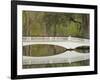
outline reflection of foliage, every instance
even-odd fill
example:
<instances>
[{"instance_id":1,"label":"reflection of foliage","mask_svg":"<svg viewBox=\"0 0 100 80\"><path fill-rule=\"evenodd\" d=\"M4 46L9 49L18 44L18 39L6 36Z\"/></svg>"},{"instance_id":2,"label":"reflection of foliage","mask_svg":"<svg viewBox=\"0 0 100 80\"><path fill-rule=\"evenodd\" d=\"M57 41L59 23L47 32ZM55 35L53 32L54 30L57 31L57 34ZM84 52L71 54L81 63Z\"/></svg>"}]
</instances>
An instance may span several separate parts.
<instances>
[{"instance_id":1,"label":"reflection of foliage","mask_svg":"<svg viewBox=\"0 0 100 80\"><path fill-rule=\"evenodd\" d=\"M26 56L49 56L58 54L62 53L66 51L66 48L59 46L54 45L42 44L37 44L35 45L24 46L23 49L23 55Z\"/></svg>"},{"instance_id":2,"label":"reflection of foliage","mask_svg":"<svg viewBox=\"0 0 100 80\"><path fill-rule=\"evenodd\" d=\"M49 56L58 54L62 53L66 51L75 51L81 53L89 53L89 50L90 52L89 46L81 46L74 49L67 49L63 47L54 45L44 44L34 44L36 45L23 46L23 55L26 56Z\"/></svg>"},{"instance_id":3,"label":"reflection of foliage","mask_svg":"<svg viewBox=\"0 0 100 80\"><path fill-rule=\"evenodd\" d=\"M85 61L81 61L70 63L72 64L66 63L61 63L49 64L37 64L27 65L23 65L23 68L26 68L24 69L29 68L42 68L46 67L44 68L51 67L63 67L76 66L88 66L90 61L88 60L83 60Z\"/></svg>"},{"instance_id":4,"label":"reflection of foliage","mask_svg":"<svg viewBox=\"0 0 100 80\"><path fill-rule=\"evenodd\" d=\"M90 51L90 47L88 46L81 46L76 48L75 47L75 51L76 51L80 53L89 53Z\"/></svg>"},{"instance_id":5,"label":"reflection of foliage","mask_svg":"<svg viewBox=\"0 0 100 80\"><path fill-rule=\"evenodd\" d=\"M73 36L82 37L89 38L89 15L87 14L70 13L65 13L49 12L39 12L27 11L23 11L23 36L69 36L69 35Z\"/></svg>"}]
</instances>

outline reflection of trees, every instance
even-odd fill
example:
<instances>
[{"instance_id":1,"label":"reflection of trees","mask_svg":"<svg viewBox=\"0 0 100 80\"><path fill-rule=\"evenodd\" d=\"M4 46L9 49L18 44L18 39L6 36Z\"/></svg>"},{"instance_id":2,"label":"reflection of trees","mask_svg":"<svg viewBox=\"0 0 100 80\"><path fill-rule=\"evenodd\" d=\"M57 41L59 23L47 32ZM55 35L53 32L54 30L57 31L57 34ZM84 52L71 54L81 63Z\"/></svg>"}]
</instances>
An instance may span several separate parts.
<instances>
[{"instance_id":1,"label":"reflection of trees","mask_svg":"<svg viewBox=\"0 0 100 80\"><path fill-rule=\"evenodd\" d=\"M59 46L54 45L42 44L36 44L36 45L23 46L23 55L26 56L49 56L58 54L62 53L66 51L66 48ZM27 52L31 51L30 52L30 53ZM30 46L30 48L28 47Z\"/></svg>"}]
</instances>

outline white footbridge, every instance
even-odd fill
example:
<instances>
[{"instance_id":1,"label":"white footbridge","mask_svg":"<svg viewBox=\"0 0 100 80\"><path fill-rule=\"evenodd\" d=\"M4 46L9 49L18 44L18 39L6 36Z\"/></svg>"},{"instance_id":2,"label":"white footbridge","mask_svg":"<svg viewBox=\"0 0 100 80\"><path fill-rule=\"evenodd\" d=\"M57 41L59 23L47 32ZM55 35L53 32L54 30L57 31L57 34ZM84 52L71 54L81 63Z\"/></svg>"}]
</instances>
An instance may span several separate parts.
<instances>
[{"instance_id":1,"label":"white footbridge","mask_svg":"<svg viewBox=\"0 0 100 80\"><path fill-rule=\"evenodd\" d=\"M66 51L66 52L56 55L51 56L37 57L23 56L23 65L38 64L45 64L60 63L70 63L84 60L88 60L90 56L90 54L88 53L81 53L73 51ZM89 39L85 39L73 37L68 36L70 37L23 37L23 46L38 44L47 44L60 46L64 47L68 49L73 49L80 46L89 46L90 44L90 43Z\"/></svg>"}]
</instances>

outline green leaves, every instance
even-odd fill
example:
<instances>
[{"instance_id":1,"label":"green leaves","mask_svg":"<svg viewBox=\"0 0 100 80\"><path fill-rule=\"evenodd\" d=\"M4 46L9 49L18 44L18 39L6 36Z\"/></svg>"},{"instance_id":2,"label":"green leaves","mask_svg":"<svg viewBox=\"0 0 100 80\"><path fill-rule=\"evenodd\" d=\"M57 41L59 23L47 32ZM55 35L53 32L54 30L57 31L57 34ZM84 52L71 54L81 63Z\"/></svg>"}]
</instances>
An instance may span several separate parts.
<instances>
[{"instance_id":1,"label":"green leaves","mask_svg":"<svg viewBox=\"0 0 100 80\"><path fill-rule=\"evenodd\" d=\"M52 12L41 12L27 11L23 11L22 16L23 14L22 18L23 32L23 36L31 36L46 37L51 37L49 36L54 37L56 36L61 37L65 37L70 35L73 36L87 38L85 37L89 38L89 14L85 14L73 13L68 13Z\"/></svg>"}]
</instances>

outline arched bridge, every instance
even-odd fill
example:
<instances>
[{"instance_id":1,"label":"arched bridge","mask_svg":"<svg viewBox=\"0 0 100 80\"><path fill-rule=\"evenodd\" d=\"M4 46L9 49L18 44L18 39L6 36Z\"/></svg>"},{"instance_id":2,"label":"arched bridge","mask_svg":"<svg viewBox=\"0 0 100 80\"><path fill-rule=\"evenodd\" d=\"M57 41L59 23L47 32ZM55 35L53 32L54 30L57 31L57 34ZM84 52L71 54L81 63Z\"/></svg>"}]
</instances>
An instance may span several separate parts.
<instances>
[{"instance_id":1,"label":"arched bridge","mask_svg":"<svg viewBox=\"0 0 100 80\"><path fill-rule=\"evenodd\" d=\"M80 61L89 59L90 55L89 53L85 53L84 55L84 53L80 53L73 51L67 51L65 52L57 55L51 56L37 57L23 56L23 65L37 64L41 64L56 63L70 63ZM64 47L68 49L70 48L72 49L73 47L73 49L80 46L89 46L89 39L84 39L72 37L23 37L23 46L31 45L36 44L49 44L56 45Z\"/></svg>"},{"instance_id":2,"label":"arched bridge","mask_svg":"<svg viewBox=\"0 0 100 80\"><path fill-rule=\"evenodd\" d=\"M36 44L49 44L61 46L67 48L67 49L72 48L72 49L80 46L89 46L89 39L84 39L72 37L42 37L44 38L40 37L23 37L23 46L31 45Z\"/></svg>"}]
</instances>

